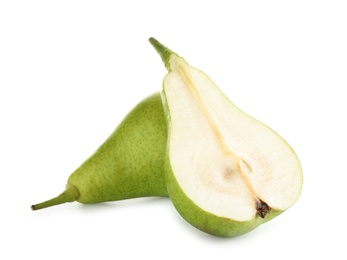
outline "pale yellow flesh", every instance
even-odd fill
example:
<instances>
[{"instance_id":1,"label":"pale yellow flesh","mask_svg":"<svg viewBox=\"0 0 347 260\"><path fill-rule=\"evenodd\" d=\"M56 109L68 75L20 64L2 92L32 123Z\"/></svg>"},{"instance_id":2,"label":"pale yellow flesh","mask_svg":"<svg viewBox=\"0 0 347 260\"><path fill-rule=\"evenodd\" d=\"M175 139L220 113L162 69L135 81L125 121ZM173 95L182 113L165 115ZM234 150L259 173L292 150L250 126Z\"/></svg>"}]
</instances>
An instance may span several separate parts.
<instances>
[{"instance_id":1,"label":"pale yellow flesh","mask_svg":"<svg viewBox=\"0 0 347 260\"><path fill-rule=\"evenodd\" d=\"M284 210L291 206L298 198L300 194L302 181L301 168L298 158L288 144L272 130L263 124L244 113L222 94L218 87L202 72L188 65L183 59L176 55L172 55L170 61L172 71L164 78L164 92L170 115L171 124L169 150L171 167L179 184L188 197L194 201L201 208L216 215L240 221L251 220L257 213L255 205L259 199L265 202L272 208Z\"/></svg>"}]
</instances>

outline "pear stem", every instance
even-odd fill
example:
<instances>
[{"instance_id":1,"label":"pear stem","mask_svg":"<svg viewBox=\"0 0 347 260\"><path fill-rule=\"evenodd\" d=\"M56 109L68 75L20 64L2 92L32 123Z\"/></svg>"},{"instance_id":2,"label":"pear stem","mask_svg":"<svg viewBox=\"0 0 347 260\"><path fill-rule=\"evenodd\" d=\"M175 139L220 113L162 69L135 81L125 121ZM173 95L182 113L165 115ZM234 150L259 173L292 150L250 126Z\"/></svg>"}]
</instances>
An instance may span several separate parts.
<instances>
[{"instance_id":1,"label":"pear stem","mask_svg":"<svg viewBox=\"0 0 347 260\"><path fill-rule=\"evenodd\" d=\"M170 57L174 52L172 51L164 45L159 42L159 41L152 37L148 39L150 40L149 41L156 50L161 57L164 64L168 71L171 71L170 61Z\"/></svg>"},{"instance_id":2,"label":"pear stem","mask_svg":"<svg viewBox=\"0 0 347 260\"><path fill-rule=\"evenodd\" d=\"M61 204L63 203L76 201L79 197L79 195L80 195L78 190L75 186L71 185L68 185L65 191L56 197L47 201L37 204L31 206L31 209L34 210L44 209L45 208Z\"/></svg>"}]
</instances>

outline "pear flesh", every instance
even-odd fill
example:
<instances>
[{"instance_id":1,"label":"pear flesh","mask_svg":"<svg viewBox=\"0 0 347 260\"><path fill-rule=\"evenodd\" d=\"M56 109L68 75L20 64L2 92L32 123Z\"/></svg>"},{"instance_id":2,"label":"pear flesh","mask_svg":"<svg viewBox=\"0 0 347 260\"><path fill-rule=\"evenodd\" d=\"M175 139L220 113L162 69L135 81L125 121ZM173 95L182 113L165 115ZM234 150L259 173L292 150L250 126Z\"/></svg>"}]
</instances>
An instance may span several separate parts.
<instances>
[{"instance_id":1,"label":"pear flesh","mask_svg":"<svg viewBox=\"0 0 347 260\"><path fill-rule=\"evenodd\" d=\"M270 128L243 112L229 100L205 73L187 64L185 60L165 47L152 37L150 41L160 54L169 72L164 78L162 94L168 121L168 139L166 159L166 166L168 189L170 197L181 215L195 226L211 234L222 236L230 236L239 235L247 232L281 213L295 203L300 196L302 183L302 174L299 160L292 148L277 134Z\"/></svg>"},{"instance_id":2,"label":"pear flesh","mask_svg":"<svg viewBox=\"0 0 347 260\"><path fill-rule=\"evenodd\" d=\"M150 96L138 104L125 118L115 130L90 158L89 158L77 169L70 176L67 183L66 190L58 196L50 200L32 206L32 210L37 210L67 202L77 201L81 203L87 204L128 199L132 198L152 196L168 196L164 174L164 156L166 147L167 133L166 123L160 95L161 94L157 93Z\"/></svg>"}]
</instances>

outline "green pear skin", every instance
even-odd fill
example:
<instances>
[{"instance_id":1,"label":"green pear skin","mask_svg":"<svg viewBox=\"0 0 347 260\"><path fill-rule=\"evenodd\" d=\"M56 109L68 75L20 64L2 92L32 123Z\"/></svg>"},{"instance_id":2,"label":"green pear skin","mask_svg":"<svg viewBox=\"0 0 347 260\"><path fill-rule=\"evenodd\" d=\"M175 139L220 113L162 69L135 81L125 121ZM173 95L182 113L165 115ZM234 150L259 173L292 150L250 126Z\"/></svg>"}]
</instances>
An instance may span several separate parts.
<instances>
[{"instance_id":1,"label":"green pear skin","mask_svg":"<svg viewBox=\"0 0 347 260\"><path fill-rule=\"evenodd\" d=\"M32 210L37 210L67 202L77 201L84 204L87 204L128 199L132 198L152 196L168 196L164 173L164 158L167 136L166 122L163 110L160 94L155 93L141 102L130 112L116 129L96 151L93 155L89 158L77 169L70 176L67 183L66 190L58 196L50 200L31 206Z\"/></svg>"}]
</instances>

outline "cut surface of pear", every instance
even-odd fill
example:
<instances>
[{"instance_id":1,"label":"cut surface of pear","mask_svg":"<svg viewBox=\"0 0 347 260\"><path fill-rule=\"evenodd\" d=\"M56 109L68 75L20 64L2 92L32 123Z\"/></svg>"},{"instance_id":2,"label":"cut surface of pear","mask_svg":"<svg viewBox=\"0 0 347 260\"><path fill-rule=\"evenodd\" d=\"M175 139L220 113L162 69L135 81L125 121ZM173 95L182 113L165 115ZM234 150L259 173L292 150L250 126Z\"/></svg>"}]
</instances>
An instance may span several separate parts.
<instances>
[{"instance_id":1,"label":"cut surface of pear","mask_svg":"<svg viewBox=\"0 0 347 260\"><path fill-rule=\"evenodd\" d=\"M169 194L174 204L183 217L202 230L215 235L224 236L231 236L243 234L251 230L287 209L296 202L300 195L302 186L302 174L301 167L298 157L288 143L270 128L242 111L227 98L210 78L203 72L189 65L186 61L153 38L149 38L152 44L161 56L169 72L164 78L162 96L168 121L168 129L169 133L167 146L166 163L167 180Z\"/></svg>"},{"instance_id":2,"label":"cut surface of pear","mask_svg":"<svg viewBox=\"0 0 347 260\"><path fill-rule=\"evenodd\" d=\"M66 190L58 196L50 200L32 206L33 211L67 202L77 201L86 204L127 199L140 197L155 196L168 196L164 173L164 158L167 136L167 129L160 94L156 93L143 100L129 113L115 130L90 158L89 158L77 169L71 174L68 180Z\"/></svg>"}]
</instances>

